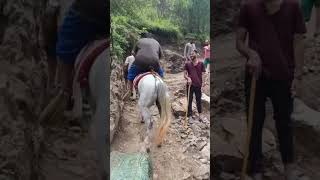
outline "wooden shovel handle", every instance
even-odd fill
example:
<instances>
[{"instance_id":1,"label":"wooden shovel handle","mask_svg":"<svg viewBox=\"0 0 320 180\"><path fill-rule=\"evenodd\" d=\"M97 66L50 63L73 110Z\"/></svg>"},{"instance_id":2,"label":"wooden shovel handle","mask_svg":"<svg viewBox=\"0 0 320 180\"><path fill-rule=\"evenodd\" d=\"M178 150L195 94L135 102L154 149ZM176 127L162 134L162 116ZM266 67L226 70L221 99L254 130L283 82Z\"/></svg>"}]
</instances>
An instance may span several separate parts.
<instances>
[{"instance_id":1,"label":"wooden shovel handle","mask_svg":"<svg viewBox=\"0 0 320 180\"><path fill-rule=\"evenodd\" d=\"M189 84L188 84L187 99L186 107L186 111L185 120L184 127L187 128L188 122L187 121L188 109L189 103L190 91L191 87L191 83Z\"/></svg>"},{"instance_id":2,"label":"wooden shovel handle","mask_svg":"<svg viewBox=\"0 0 320 180\"><path fill-rule=\"evenodd\" d=\"M245 156L243 162L242 170L241 175L241 180L245 180L247 168L249 152L250 141L252 132L253 116L254 111L254 107L256 88L256 78L253 76L252 76L250 94L249 110L248 119L248 124L247 128L248 134L247 132L245 151Z\"/></svg>"}]
</instances>

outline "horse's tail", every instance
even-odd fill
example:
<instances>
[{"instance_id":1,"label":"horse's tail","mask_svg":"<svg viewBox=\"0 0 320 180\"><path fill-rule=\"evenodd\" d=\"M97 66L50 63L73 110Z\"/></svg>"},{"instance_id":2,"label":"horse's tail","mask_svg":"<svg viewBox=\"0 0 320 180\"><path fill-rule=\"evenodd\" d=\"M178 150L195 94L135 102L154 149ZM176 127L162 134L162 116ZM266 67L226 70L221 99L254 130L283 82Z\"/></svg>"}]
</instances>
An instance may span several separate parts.
<instances>
[{"instance_id":1,"label":"horse's tail","mask_svg":"<svg viewBox=\"0 0 320 180\"><path fill-rule=\"evenodd\" d=\"M156 141L157 145L161 145L162 142L170 124L171 120L171 115L172 117L171 110L171 106L170 99L168 91L166 84L162 81L161 80L159 84L158 82L158 86L157 97L161 107L160 118L160 124Z\"/></svg>"}]
</instances>

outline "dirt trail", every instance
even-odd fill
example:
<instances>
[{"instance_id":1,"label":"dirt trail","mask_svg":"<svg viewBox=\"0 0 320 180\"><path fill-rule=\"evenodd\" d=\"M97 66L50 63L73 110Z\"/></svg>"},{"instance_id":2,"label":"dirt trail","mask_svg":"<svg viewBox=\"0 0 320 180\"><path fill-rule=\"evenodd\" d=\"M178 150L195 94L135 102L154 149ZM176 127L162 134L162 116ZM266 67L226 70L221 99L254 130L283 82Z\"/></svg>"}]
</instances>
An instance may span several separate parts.
<instances>
[{"instance_id":1,"label":"dirt trail","mask_svg":"<svg viewBox=\"0 0 320 180\"><path fill-rule=\"evenodd\" d=\"M191 179L208 179L209 171L209 150L208 153L208 159L199 161L202 156L201 151L193 151L191 147L190 143L195 142L199 137L195 137L191 132L188 136L181 123L183 116L174 117L174 115L172 121L164 142L161 148L153 146L151 150L151 156L153 168L153 179L166 180ZM119 123L119 126L114 138L111 151L117 151L131 153L137 152L140 150L146 130L145 124L140 124L139 110L137 104L137 100L125 102L123 115ZM179 97L175 96L175 92L180 90L180 91L184 92L185 82L182 72L175 74L166 73L164 81L165 81L169 89L172 102L177 100L177 98L186 99L185 96ZM153 106L151 111L156 123L159 118L159 113L155 105ZM207 117L209 120L209 112L207 109L206 112ZM209 141L209 137L206 141L206 145Z\"/></svg>"}]
</instances>

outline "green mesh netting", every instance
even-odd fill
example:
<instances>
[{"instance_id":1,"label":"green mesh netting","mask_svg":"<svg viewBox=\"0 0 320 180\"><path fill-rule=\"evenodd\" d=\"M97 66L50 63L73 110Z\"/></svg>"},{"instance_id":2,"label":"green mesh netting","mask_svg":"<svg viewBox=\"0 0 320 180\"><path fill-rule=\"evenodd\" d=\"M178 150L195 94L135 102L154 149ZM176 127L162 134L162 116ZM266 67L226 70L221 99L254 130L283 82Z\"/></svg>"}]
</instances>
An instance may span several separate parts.
<instances>
[{"instance_id":1,"label":"green mesh netting","mask_svg":"<svg viewBox=\"0 0 320 180\"><path fill-rule=\"evenodd\" d=\"M151 162L150 158L148 154L141 153L129 154L117 152L111 152L110 156L111 178L110 180L151 180L152 178L152 169Z\"/></svg>"}]
</instances>

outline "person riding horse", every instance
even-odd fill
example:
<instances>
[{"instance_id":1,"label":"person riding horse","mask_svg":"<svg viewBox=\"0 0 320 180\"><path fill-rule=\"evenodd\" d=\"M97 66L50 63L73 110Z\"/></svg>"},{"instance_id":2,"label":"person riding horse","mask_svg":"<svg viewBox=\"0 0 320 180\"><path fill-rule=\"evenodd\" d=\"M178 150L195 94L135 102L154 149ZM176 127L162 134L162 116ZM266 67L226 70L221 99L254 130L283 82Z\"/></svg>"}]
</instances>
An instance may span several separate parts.
<instances>
[{"instance_id":1,"label":"person riding horse","mask_svg":"<svg viewBox=\"0 0 320 180\"><path fill-rule=\"evenodd\" d=\"M58 22L46 23L44 21L44 32L46 52L49 58L57 56L59 61L61 62L61 73L59 76L59 80L62 86L62 89L67 97L71 97L74 65L76 59L82 48L85 47L88 43L101 38L109 38L110 31L108 27L110 23L110 17L107 13L108 9L108 3L104 0L94 0L90 1L82 0L75 0L72 4L67 12L59 29L58 32L51 28L57 27L57 24L51 25ZM57 19L58 14L55 10L53 19ZM48 75L52 77L52 72ZM51 77L49 81L53 81ZM48 64L52 65L53 63Z\"/></svg>"},{"instance_id":2,"label":"person riding horse","mask_svg":"<svg viewBox=\"0 0 320 180\"><path fill-rule=\"evenodd\" d=\"M142 38L138 41L133 50L133 51L135 55L135 60L131 66L128 73L128 78L130 90L131 93L133 89L133 80L140 74L151 71L157 72L159 76L163 78L163 76L164 72L160 65L160 59L163 58L163 54L162 49L158 41L153 38L152 38L151 34L147 33L143 33Z\"/></svg>"},{"instance_id":3,"label":"person riding horse","mask_svg":"<svg viewBox=\"0 0 320 180\"><path fill-rule=\"evenodd\" d=\"M51 100L48 106L51 104L63 94L62 102L63 101L62 108L67 109L67 103L71 98L72 92L74 65L78 55L83 48L89 43L95 40L109 38L110 32L110 17L108 14L108 8L109 4L104 0L93 0L89 1L85 0L75 0L64 17L62 24L58 32L50 29L49 25L52 27L58 27L49 23L44 23L44 30L45 44L47 54L49 57L53 57L57 56L59 61L61 61L61 75L58 76L62 86L58 95ZM104 166L102 171L100 169L100 178L105 180L108 176ZM96 61L96 63L102 64L106 64L105 61ZM45 113L43 113L43 117L45 117ZM57 15L56 11L54 14ZM103 164L102 160L100 160Z\"/></svg>"}]
</instances>

